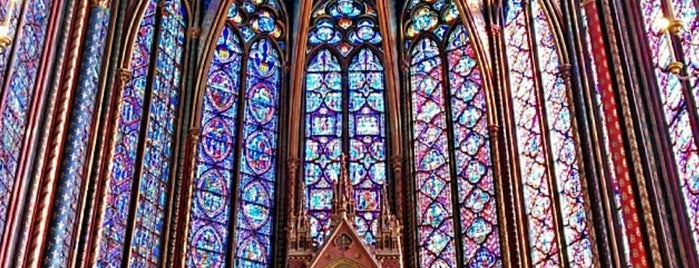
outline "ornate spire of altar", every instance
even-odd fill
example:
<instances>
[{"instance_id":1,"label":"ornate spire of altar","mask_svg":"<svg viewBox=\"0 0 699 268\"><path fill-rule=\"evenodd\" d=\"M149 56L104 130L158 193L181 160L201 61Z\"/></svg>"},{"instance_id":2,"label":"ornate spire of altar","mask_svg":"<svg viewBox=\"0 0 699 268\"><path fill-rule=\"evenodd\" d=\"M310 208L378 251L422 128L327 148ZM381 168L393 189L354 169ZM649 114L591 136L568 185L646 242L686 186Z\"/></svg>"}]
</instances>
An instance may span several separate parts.
<instances>
[{"instance_id":1,"label":"ornate spire of altar","mask_svg":"<svg viewBox=\"0 0 699 268\"><path fill-rule=\"evenodd\" d=\"M299 180L298 187L296 190L300 192L299 197L298 207L296 211L294 211L290 217L290 225L288 234L289 240L288 258L290 263L289 267L306 267L306 264L311 261L314 255L314 250L309 216L306 207L306 201L304 192L305 185L303 180Z\"/></svg>"},{"instance_id":2,"label":"ornate spire of altar","mask_svg":"<svg viewBox=\"0 0 699 268\"><path fill-rule=\"evenodd\" d=\"M333 225L337 224L339 220L346 219L353 223L355 215L356 205L353 194L353 186L351 182L347 168L348 166L347 156L342 153L340 164L341 165L338 180L334 187L333 200L333 214L331 217L331 221L333 221Z\"/></svg>"},{"instance_id":3,"label":"ornate spire of altar","mask_svg":"<svg viewBox=\"0 0 699 268\"><path fill-rule=\"evenodd\" d=\"M402 267L401 252L401 239L402 226L398 220L391 211L388 200L388 193L385 182L382 186L381 199L382 204L381 207L378 230L376 240L376 244L374 253L377 259L380 260L384 268Z\"/></svg>"}]
</instances>

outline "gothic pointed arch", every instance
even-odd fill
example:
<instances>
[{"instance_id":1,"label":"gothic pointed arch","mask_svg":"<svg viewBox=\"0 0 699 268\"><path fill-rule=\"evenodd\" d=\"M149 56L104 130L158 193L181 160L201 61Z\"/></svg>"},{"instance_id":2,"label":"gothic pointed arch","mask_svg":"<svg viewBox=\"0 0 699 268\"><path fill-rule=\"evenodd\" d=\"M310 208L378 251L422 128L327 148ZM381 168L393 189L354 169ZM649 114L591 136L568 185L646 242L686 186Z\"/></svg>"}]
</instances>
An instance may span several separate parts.
<instances>
[{"instance_id":1,"label":"gothic pointed arch","mask_svg":"<svg viewBox=\"0 0 699 268\"><path fill-rule=\"evenodd\" d=\"M531 1L509 0L504 7L504 37L509 69L509 87L511 92L516 151L517 157L516 171L519 175L522 186L522 214L525 224L521 230L529 235L526 241L529 253L528 259L534 266L565 265L588 267L595 264L595 248L591 225L592 220L587 199L586 186L576 129L569 82L570 68L566 62L566 47L562 45L555 1Z\"/></svg>"},{"instance_id":2,"label":"gothic pointed arch","mask_svg":"<svg viewBox=\"0 0 699 268\"><path fill-rule=\"evenodd\" d=\"M410 130L408 141L412 150L409 161L412 175L407 177L414 183L416 225L418 262L420 266L429 267L456 266L459 262L471 265L493 266L502 265L502 257L497 203L491 147L488 113L487 94L485 87L482 56L477 54L478 37L471 34L471 24L465 24L456 1L415 1L407 1L403 14L403 57L409 68L405 74L407 78L406 95L411 105L408 109Z\"/></svg>"},{"instance_id":3,"label":"gothic pointed arch","mask_svg":"<svg viewBox=\"0 0 699 268\"><path fill-rule=\"evenodd\" d=\"M199 129L199 138L194 159L191 184L192 194L188 204L185 265L192 268L206 265L216 267L264 267L272 265L276 244L274 240L278 207L279 164L282 158L279 137L284 125L282 120L285 90L288 37L286 16L282 2L275 0L258 1L223 1L210 36L211 43L207 47L200 89L197 95L194 128Z\"/></svg>"},{"instance_id":4,"label":"gothic pointed arch","mask_svg":"<svg viewBox=\"0 0 699 268\"><path fill-rule=\"evenodd\" d=\"M391 141L389 131L392 127L390 96L393 89L391 61L385 48L390 40L385 24L386 11L378 8L387 6L383 1L338 0L334 1L313 1L301 6L308 16L298 44L303 47L303 61L297 61L296 74L303 79L296 86L295 94L299 94L301 122L299 129L302 137L294 142L301 143L300 149L290 149L291 156L299 154L301 164L298 181L297 194L304 197L298 208L309 216L311 237L314 245L321 246L330 232L330 216L332 211L333 189L342 168L348 169L352 184L352 193L357 201L355 224L363 243L372 246L376 244L382 200L381 189L391 178ZM339 157L344 154L348 156L347 166L343 167Z\"/></svg>"},{"instance_id":5,"label":"gothic pointed arch","mask_svg":"<svg viewBox=\"0 0 699 268\"><path fill-rule=\"evenodd\" d=\"M99 214L97 218L90 262L103 267L118 267L126 264L145 267L156 267L163 261L167 229L166 221L170 214L169 205L172 195L172 178L175 174L176 144L176 126L180 120L181 100L183 93L182 81L186 33L189 21L190 8L184 0L148 0L133 6L134 11L126 41L126 52L122 61L121 78L124 83L119 85L116 97L113 117L114 123L109 131L113 136L109 140L105 168L101 171L104 177Z\"/></svg>"}]
</instances>

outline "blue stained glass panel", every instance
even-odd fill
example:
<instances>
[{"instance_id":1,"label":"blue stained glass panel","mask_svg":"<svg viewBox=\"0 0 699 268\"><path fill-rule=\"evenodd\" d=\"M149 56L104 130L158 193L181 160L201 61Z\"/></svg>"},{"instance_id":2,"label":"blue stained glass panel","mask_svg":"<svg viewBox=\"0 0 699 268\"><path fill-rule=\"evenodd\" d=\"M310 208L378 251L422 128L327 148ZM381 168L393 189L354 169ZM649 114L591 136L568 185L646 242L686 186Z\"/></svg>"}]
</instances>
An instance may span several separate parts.
<instances>
[{"instance_id":1,"label":"blue stained glass panel","mask_svg":"<svg viewBox=\"0 0 699 268\"><path fill-rule=\"evenodd\" d=\"M236 226L236 252L235 267L268 267L271 263L274 204L276 177L278 123L279 115L279 95L281 83L281 60L279 54L268 39L263 39L252 44L249 55L246 72L246 85L242 137L243 146L240 165L241 175L238 194Z\"/></svg>"},{"instance_id":2,"label":"blue stained glass panel","mask_svg":"<svg viewBox=\"0 0 699 268\"><path fill-rule=\"evenodd\" d=\"M143 114L143 100L147 81L154 36L156 0L148 1L132 50L130 65L131 77L124 89L121 97L122 101L117 120L117 132L115 140L114 155L110 165L110 171L108 177L108 190L106 207L100 228L100 239L97 254L97 265L101 267L120 267L124 248L128 214L135 166L137 146L139 138L140 124Z\"/></svg>"},{"instance_id":3,"label":"blue stained glass panel","mask_svg":"<svg viewBox=\"0 0 699 268\"><path fill-rule=\"evenodd\" d=\"M332 198L332 189L340 169L339 158L343 153L349 156L349 175L352 183L357 213L356 222L359 234L367 244L372 245L376 242L377 221L381 206L381 194L387 175L386 154L386 130L383 57L382 45L383 39L378 22L378 14L375 1L358 1L336 0L317 2L312 12L313 22L308 34L308 52L318 47L322 49L307 56L311 61L306 70L306 95L305 148L304 169L306 188L305 196L311 217L311 235L319 246L323 243L328 232ZM317 79L323 80L320 84Z\"/></svg>"},{"instance_id":4,"label":"blue stained glass panel","mask_svg":"<svg viewBox=\"0 0 699 268\"><path fill-rule=\"evenodd\" d=\"M237 126L239 95L241 79L241 64L242 50L240 40L232 26L226 25L223 29L218 39L209 72L207 86L204 94L202 123L201 128L201 138L198 150L196 176L194 182L194 192L192 202L188 257L187 262L188 267L224 267L226 255L228 248L230 216L234 165L236 157L235 142L237 135Z\"/></svg>"},{"instance_id":5,"label":"blue stained glass panel","mask_svg":"<svg viewBox=\"0 0 699 268\"><path fill-rule=\"evenodd\" d=\"M451 34L447 42L447 59L449 67L449 80L451 99L451 110L456 166L461 233L464 263L468 263L470 267L477 266L484 267L501 266L500 241L499 237L493 168L491 157L485 92L482 75L476 59L476 54L466 29L463 25L458 25Z\"/></svg>"},{"instance_id":6,"label":"blue stained glass panel","mask_svg":"<svg viewBox=\"0 0 699 268\"><path fill-rule=\"evenodd\" d=\"M186 25L185 8L181 0L166 0L164 6L161 19L162 29L159 35L157 50L156 69L148 114L148 120L145 140L145 153L140 181L140 186L135 220L136 222L131 249L130 267L153 267L157 266L163 251L163 235L168 197L168 187L172 169L173 143L182 74L182 62L184 49Z\"/></svg>"},{"instance_id":7,"label":"blue stained glass panel","mask_svg":"<svg viewBox=\"0 0 699 268\"><path fill-rule=\"evenodd\" d=\"M473 39L462 22L459 10L453 1L410 0L404 15L405 47L411 63L410 72L413 143L413 163L416 176L417 214L420 266L439 267L452 266L459 262L471 267L485 267L502 266L493 167L491 156L484 79L479 64L476 49L478 44L488 47L487 39L476 42L481 33ZM484 29L485 24L482 13L483 4L478 1L468 1L466 7L472 18L476 29ZM456 251L460 246L462 254L461 260L457 260ZM420 39L423 35L430 36L435 40ZM459 237L461 244L455 243ZM446 62L442 58L444 53Z\"/></svg>"},{"instance_id":8,"label":"blue stained glass panel","mask_svg":"<svg viewBox=\"0 0 699 268\"><path fill-rule=\"evenodd\" d=\"M201 125L201 137L198 148L187 255L187 267L226 267L226 261L232 259L234 267L268 267L272 260L272 239L274 219L277 169L277 148L279 125L279 109L282 75L284 22L279 16L279 3L275 0L259 0L261 1L232 2L228 8L226 22L214 48L212 61L209 67L207 86L204 92Z\"/></svg>"},{"instance_id":9,"label":"blue stained glass panel","mask_svg":"<svg viewBox=\"0 0 699 268\"><path fill-rule=\"evenodd\" d=\"M370 49L362 49L352 60L349 66L349 105L348 109L349 117L349 170L351 181L354 187L354 197L357 204L357 231L367 244L371 245L375 244L378 225L378 219L382 203L381 199L383 186L386 180L386 124L384 98L384 70L379 58Z\"/></svg>"},{"instance_id":10,"label":"blue stained glass panel","mask_svg":"<svg viewBox=\"0 0 699 268\"><path fill-rule=\"evenodd\" d=\"M456 251L451 184L453 180L449 170L448 126L447 125L443 75L444 67L440 57L440 52L436 42L429 39L421 39L415 43L410 55L411 60L410 71L410 82L412 105L412 129L414 153L413 159L417 193L416 204L416 212L418 228L418 242L421 267L452 267L456 265Z\"/></svg>"},{"instance_id":11,"label":"blue stained glass panel","mask_svg":"<svg viewBox=\"0 0 699 268\"><path fill-rule=\"evenodd\" d=\"M340 158L342 151L342 70L337 58L328 50L321 50L311 57L306 70L305 101L306 106L305 113L305 142L304 165L304 177L306 200L306 206L309 212L311 225L311 234L318 245L322 245L330 230L329 218L331 213L331 203L333 196L333 185L337 181L340 170Z\"/></svg>"}]
</instances>

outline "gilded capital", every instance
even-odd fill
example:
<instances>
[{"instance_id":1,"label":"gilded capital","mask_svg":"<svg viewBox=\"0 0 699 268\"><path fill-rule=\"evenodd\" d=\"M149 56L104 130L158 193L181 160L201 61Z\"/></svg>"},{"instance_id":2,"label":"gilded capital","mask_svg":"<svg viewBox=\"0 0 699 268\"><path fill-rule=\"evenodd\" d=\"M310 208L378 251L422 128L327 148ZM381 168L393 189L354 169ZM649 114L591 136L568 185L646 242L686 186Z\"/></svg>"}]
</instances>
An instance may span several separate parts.
<instances>
[{"instance_id":1,"label":"gilded capital","mask_svg":"<svg viewBox=\"0 0 699 268\"><path fill-rule=\"evenodd\" d=\"M502 33L502 27L499 25L490 25L490 28L491 34L495 36L496 37L500 36Z\"/></svg>"},{"instance_id":2,"label":"gilded capital","mask_svg":"<svg viewBox=\"0 0 699 268\"><path fill-rule=\"evenodd\" d=\"M97 8L107 9L109 6L109 1L107 0L91 0L90 3L90 7Z\"/></svg>"},{"instance_id":3,"label":"gilded capital","mask_svg":"<svg viewBox=\"0 0 699 268\"><path fill-rule=\"evenodd\" d=\"M391 164L393 168L393 169L398 171L402 170L403 160L403 156L401 155L395 155L391 157Z\"/></svg>"},{"instance_id":4,"label":"gilded capital","mask_svg":"<svg viewBox=\"0 0 699 268\"><path fill-rule=\"evenodd\" d=\"M132 76L132 72L129 69L125 68L119 68L117 71L118 79L120 80L118 80L120 84L119 85L120 88L123 88L131 77Z\"/></svg>"},{"instance_id":5,"label":"gilded capital","mask_svg":"<svg viewBox=\"0 0 699 268\"><path fill-rule=\"evenodd\" d=\"M300 162L299 158L295 157L289 157L287 161L287 167L289 171L289 172L292 176L295 175L295 174L298 169Z\"/></svg>"},{"instance_id":6,"label":"gilded capital","mask_svg":"<svg viewBox=\"0 0 699 268\"><path fill-rule=\"evenodd\" d=\"M572 67L572 65L568 64L562 64L558 67L559 71L559 72L562 78L566 80L566 81L570 79Z\"/></svg>"},{"instance_id":7,"label":"gilded capital","mask_svg":"<svg viewBox=\"0 0 699 268\"><path fill-rule=\"evenodd\" d=\"M491 139L497 139L497 137L499 137L500 130L500 126L495 124L491 124L493 125L488 125L488 129Z\"/></svg>"},{"instance_id":8,"label":"gilded capital","mask_svg":"<svg viewBox=\"0 0 699 268\"><path fill-rule=\"evenodd\" d=\"M188 138L195 142L199 140L200 136L200 132L199 128L190 128L187 134Z\"/></svg>"},{"instance_id":9,"label":"gilded capital","mask_svg":"<svg viewBox=\"0 0 699 268\"><path fill-rule=\"evenodd\" d=\"M192 39L196 39L200 37L201 32L200 28L196 27L191 27L187 29L186 34L187 38Z\"/></svg>"}]
</instances>

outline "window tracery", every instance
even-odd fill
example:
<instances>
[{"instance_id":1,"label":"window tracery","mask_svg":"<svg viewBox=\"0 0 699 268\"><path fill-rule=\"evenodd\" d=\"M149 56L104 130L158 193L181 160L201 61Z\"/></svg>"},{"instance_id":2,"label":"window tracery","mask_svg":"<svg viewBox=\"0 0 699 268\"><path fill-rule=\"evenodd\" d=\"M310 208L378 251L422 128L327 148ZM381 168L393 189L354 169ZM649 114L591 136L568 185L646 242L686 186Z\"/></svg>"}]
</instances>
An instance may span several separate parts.
<instances>
[{"instance_id":1,"label":"window tracery","mask_svg":"<svg viewBox=\"0 0 699 268\"><path fill-rule=\"evenodd\" d=\"M429 267L445 267L463 263L470 265L491 266L501 265L501 257L492 158L490 150L484 81L471 36L462 22L456 5L450 1L414 1L408 3L405 15L405 36L404 45L410 66L409 73L410 88L413 158L415 187L417 191L417 226L420 266ZM457 260L457 250L462 252L463 260Z\"/></svg>"},{"instance_id":2,"label":"window tracery","mask_svg":"<svg viewBox=\"0 0 699 268\"><path fill-rule=\"evenodd\" d=\"M593 264L593 243L590 233L589 217L585 205L584 183L580 173L580 163L572 113L566 85L562 74L565 70L560 58L551 23L552 18L545 11L541 1L510 0L506 11L505 30L511 92L513 96L514 119L516 126L520 171L524 186L524 205L526 212L532 263L536 266L557 266L563 263L562 254L566 254L568 263L577 267L587 267ZM556 228L563 228L563 234L559 233Z\"/></svg>"},{"instance_id":3,"label":"window tracery","mask_svg":"<svg viewBox=\"0 0 699 268\"><path fill-rule=\"evenodd\" d=\"M179 0L166 0L160 9L156 0L146 2L132 49L129 69L131 76L122 92L117 118L117 132L108 173L108 192L105 212L100 222L97 258L97 265L104 267L118 267L125 261L131 266L152 267L159 265L164 246L163 241L170 180L173 169L173 141L180 99L186 23L187 16L184 4Z\"/></svg>"},{"instance_id":4,"label":"window tracery","mask_svg":"<svg viewBox=\"0 0 699 268\"><path fill-rule=\"evenodd\" d=\"M377 222L381 206L381 190L387 179L387 140L386 93L382 43L384 38L380 29L375 1L336 0L332 1L316 1L312 10L311 25L308 35L306 75L305 79L304 144L303 172L305 205L310 215L311 233L317 245L322 245L330 231L329 218L331 214L333 186L337 182L340 171L340 155L348 154L348 168L357 204L356 229L367 244L374 244L376 240Z\"/></svg>"},{"instance_id":5,"label":"window tracery","mask_svg":"<svg viewBox=\"0 0 699 268\"><path fill-rule=\"evenodd\" d=\"M187 265L191 267L207 266L216 267L226 267L227 254L233 254L233 267L265 267L272 264L273 241L278 161L279 157L280 106L284 73L286 26L280 3L275 0L251 1L230 3L223 27L217 39L208 73L202 106L201 133L195 175L190 227L188 242Z\"/></svg>"}]
</instances>

